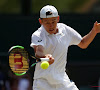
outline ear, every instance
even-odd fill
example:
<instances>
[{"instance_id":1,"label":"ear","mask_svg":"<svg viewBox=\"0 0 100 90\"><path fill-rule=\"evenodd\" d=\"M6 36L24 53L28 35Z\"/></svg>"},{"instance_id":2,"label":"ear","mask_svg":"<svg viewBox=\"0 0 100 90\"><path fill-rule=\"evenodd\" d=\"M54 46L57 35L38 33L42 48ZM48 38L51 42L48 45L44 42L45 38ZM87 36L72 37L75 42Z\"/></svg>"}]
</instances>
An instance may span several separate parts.
<instances>
[{"instance_id":1,"label":"ear","mask_svg":"<svg viewBox=\"0 0 100 90\"><path fill-rule=\"evenodd\" d=\"M57 22L61 21L60 20L60 16L57 17Z\"/></svg>"},{"instance_id":2,"label":"ear","mask_svg":"<svg viewBox=\"0 0 100 90\"><path fill-rule=\"evenodd\" d=\"M39 17L39 23L42 24L42 21Z\"/></svg>"}]
</instances>

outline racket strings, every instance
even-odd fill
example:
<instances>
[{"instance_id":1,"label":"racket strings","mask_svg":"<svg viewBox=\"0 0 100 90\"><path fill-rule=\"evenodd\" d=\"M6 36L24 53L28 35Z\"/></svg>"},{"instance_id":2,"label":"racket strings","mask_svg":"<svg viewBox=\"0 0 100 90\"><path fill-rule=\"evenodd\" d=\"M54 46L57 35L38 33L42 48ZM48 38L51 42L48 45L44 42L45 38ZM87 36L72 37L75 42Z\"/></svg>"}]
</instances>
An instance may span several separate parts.
<instances>
[{"instance_id":1,"label":"racket strings","mask_svg":"<svg viewBox=\"0 0 100 90\"><path fill-rule=\"evenodd\" d=\"M13 72L16 73L20 74L26 72L27 71L29 67L29 63L28 54L24 49L16 48L14 49L10 52L9 59L9 64Z\"/></svg>"}]
</instances>

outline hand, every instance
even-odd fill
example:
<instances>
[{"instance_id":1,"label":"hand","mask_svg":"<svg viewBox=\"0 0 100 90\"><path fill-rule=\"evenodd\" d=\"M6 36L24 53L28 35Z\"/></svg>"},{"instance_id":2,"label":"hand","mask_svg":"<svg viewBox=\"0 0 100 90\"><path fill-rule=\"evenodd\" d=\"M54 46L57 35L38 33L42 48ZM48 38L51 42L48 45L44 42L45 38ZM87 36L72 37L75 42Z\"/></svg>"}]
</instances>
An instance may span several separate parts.
<instances>
[{"instance_id":1,"label":"hand","mask_svg":"<svg viewBox=\"0 0 100 90\"><path fill-rule=\"evenodd\" d=\"M93 29L97 35L98 32L99 34L100 32L100 23L98 23L97 20L94 24Z\"/></svg>"},{"instance_id":2,"label":"hand","mask_svg":"<svg viewBox=\"0 0 100 90\"><path fill-rule=\"evenodd\" d=\"M49 61L48 61L50 65L54 63L54 59L51 54L47 54L46 53L45 58L49 58Z\"/></svg>"}]
</instances>

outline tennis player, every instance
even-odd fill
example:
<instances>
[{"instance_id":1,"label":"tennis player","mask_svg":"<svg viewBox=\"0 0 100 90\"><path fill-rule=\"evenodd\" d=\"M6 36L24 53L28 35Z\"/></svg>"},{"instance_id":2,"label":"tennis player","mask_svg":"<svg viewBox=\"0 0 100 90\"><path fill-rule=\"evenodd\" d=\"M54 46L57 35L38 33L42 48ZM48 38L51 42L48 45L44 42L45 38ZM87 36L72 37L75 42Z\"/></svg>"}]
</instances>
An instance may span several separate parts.
<instances>
[{"instance_id":1,"label":"tennis player","mask_svg":"<svg viewBox=\"0 0 100 90\"><path fill-rule=\"evenodd\" d=\"M72 28L62 23L59 23L59 17L57 9L53 6L49 5L45 6L40 10L40 16L39 21L41 25L41 27L36 31L32 34L31 47L33 47L34 48L36 57L48 57L50 65L48 69L44 70L40 67L40 63L39 63L36 65L34 77L33 90L79 90L75 84L73 83L75 82L71 82L68 76L65 71L65 67L67 62L66 60L68 49L68 47L72 45L76 45L83 49L87 48L88 46L93 40L96 35L96 34L100 32L100 23L96 22L95 22L93 27L91 31L86 35L84 37L80 37L82 36Z\"/></svg>"}]
</instances>

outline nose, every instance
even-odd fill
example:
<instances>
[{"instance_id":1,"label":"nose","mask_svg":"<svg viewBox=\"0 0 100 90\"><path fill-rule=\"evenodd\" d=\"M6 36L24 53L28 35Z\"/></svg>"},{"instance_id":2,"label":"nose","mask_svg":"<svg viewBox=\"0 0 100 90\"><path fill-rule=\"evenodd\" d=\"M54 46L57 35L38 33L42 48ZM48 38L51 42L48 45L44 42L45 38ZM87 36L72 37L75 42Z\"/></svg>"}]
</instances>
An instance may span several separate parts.
<instances>
[{"instance_id":1,"label":"nose","mask_svg":"<svg viewBox=\"0 0 100 90\"><path fill-rule=\"evenodd\" d=\"M49 25L50 28L53 28L54 25L51 23Z\"/></svg>"}]
</instances>

